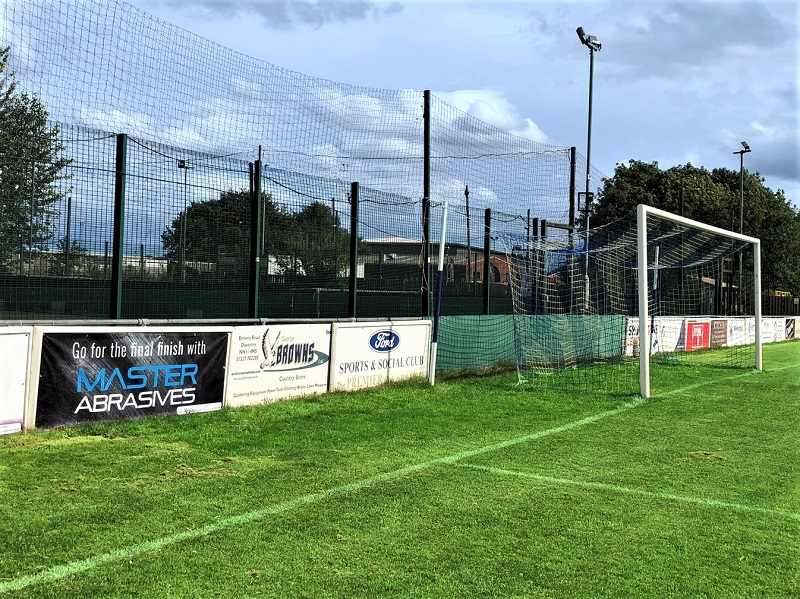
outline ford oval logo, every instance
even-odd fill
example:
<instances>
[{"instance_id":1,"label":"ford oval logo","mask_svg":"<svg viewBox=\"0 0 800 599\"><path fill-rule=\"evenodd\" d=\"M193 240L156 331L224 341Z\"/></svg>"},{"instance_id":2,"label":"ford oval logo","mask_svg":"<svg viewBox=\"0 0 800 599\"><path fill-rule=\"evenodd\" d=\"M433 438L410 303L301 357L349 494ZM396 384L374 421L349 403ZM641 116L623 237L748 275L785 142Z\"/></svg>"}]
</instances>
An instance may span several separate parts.
<instances>
[{"instance_id":1,"label":"ford oval logo","mask_svg":"<svg viewBox=\"0 0 800 599\"><path fill-rule=\"evenodd\" d=\"M370 338L369 342L370 346L374 351L383 352L388 352L397 348L400 342L400 336L391 330L382 330L373 334Z\"/></svg>"}]
</instances>

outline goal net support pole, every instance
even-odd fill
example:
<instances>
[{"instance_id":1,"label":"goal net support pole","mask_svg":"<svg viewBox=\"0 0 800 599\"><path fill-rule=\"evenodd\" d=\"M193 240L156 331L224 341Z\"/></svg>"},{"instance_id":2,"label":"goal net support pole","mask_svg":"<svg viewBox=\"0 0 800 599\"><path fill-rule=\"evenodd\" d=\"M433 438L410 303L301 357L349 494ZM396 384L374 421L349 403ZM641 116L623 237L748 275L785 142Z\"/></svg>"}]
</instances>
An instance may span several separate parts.
<instances>
[{"instance_id":1,"label":"goal net support pole","mask_svg":"<svg viewBox=\"0 0 800 599\"><path fill-rule=\"evenodd\" d=\"M648 301L649 296L648 281L647 220L648 216L655 216L670 221L699 229L752 245L754 254L753 283L755 330L755 368L762 371L761 310L761 281L760 240L758 239L708 225L655 208L640 204L637 208L637 256L638 280L639 330L640 364L640 393L643 398L650 398L650 339Z\"/></svg>"}]
</instances>

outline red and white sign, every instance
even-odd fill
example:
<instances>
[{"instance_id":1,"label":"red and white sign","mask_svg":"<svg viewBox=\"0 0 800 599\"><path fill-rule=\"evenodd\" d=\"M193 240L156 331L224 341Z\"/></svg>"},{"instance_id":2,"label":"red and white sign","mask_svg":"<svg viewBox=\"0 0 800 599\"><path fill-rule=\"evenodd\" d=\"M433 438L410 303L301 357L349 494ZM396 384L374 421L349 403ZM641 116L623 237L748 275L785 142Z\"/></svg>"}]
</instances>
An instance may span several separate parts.
<instances>
[{"instance_id":1,"label":"red and white sign","mask_svg":"<svg viewBox=\"0 0 800 599\"><path fill-rule=\"evenodd\" d=\"M690 321L686 323L686 351L692 351L709 348L710 340L710 321L704 321L696 322Z\"/></svg>"}]
</instances>

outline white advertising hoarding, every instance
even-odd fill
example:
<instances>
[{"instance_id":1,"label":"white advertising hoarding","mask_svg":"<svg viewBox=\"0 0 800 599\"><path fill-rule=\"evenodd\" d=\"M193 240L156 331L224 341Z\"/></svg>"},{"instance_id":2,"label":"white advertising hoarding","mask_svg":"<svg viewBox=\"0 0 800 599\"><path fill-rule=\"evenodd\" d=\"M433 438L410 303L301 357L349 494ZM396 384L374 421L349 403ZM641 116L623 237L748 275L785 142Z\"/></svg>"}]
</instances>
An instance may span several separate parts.
<instances>
[{"instance_id":1,"label":"white advertising hoarding","mask_svg":"<svg viewBox=\"0 0 800 599\"><path fill-rule=\"evenodd\" d=\"M680 317L655 317L650 319L649 328L650 326L651 355L664 352L671 353L684 350L685 342L685 332L684 319ZM628 317L628 324L626 332L626 356L630 357L634 355L633 347L638 346L639 338L639 317Z\"/></svg>"},{"instance_id":2,"label":"white advertising hoarding","mask_svg":"<svg viewBox=\"0 0 800 599\"><path fill-rule=\"evenodd\" d=\"M738 317L740 318L728 318L728 344L731 346L739 346L746 345L748 341L747 328L747 322L745 318Z\"/></svg>"},{"instance_id":3,"label":"white advertising hoarding","mask_svg":"<svg viewBox=\"0 0 800 599\"><path fill-rule=\"evenodd\" d=\"M674 353L685 349L685 330L684 319L681 317L661 317L660 323L657 341L658 341L658 352Z\"/></svg>"},{"instance_id":4,"label":"white advertising hoarding","mask_svg":"<svg viewBox=\"0 0 800 599\"><path fill-rule=\"evenodd\" d=\"M771 318L761 318L761 340L762 344L767 343L772 343L775 339L775 319Z\"/></svg>"},{"instance_id":5,"label":"white advertising hoarding","mask_svg":"<svg viewBox=\"0 0 800 599\"><path fill-rule=\"evenodd\" d=\"M625 354L627 357L631 357L639 351L639 317L629 317L627 319L625 349Z\"/></svg>"},{"instance_id":6,"label":"white advertising hoarding","mask_svg":"<svg viewBox=\"0 0 800 599\"><path fill-rule=\"evenodd\" d=\"M30 345L32 327L0 327L0 363L2 367L0 371L0 435L20 432L23 426L29 369Z\"/></svg>"},{"instance_id":7,"label":"white advertising hoarding","mask_svg":"<svg viewBox=\"0 0 800 599\"><path fill-rule=\"evenodd\" d=\"M785 341L786 337L785 318L782 317L773 319L774 335L774 341L777 342Z\"/></svg>"},{"instance_id":8,"label":"white advertising hoarding","mask_svg":"<svg viewBox=\"0 0 800 599\"><path fill-rule=\"evenodd\" d=\"M231 407L268 403L295 397L324 393L328 391L329 362L331 339L331 324L293 324L289 325L271 324L262 326L235 327L233 331L225 403Z\"/></svg>"},{"instance_id":9,"label":"white advertising hoarding","mask_svg":"<svg viewBox=\"0 0 800 599\"><path fill-rule=\"evenodd\" d=\"M430 320L419 321L338 323L333 325L333 337L331 351L330 390L352 390L377 386L392 380L427 376L431 329Z\"/></svg>"}]
</instances>

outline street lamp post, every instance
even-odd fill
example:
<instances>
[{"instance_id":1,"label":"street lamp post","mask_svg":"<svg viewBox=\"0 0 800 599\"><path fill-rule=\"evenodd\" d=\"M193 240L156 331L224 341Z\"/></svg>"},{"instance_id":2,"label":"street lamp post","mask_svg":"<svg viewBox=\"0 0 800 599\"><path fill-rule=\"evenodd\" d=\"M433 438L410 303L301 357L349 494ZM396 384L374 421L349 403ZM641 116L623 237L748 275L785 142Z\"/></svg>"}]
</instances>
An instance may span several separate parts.
<instances>
[{"instance_id":1,"label":"street lamp post","mask_svg":"<svg viewBox=\"0 0 800 599\"><path fill-rule=\"evenodd\" d=\"M591 146L592 112L593 82L593 73L594 53L601 50L602 45L595 36L586 34L582 27L577 27L576 32L582 44L589 49L590 61L588 107L587 143L586 162L586 174L584 198L585 229L586 233L585 273L584 277L585 289L585 306L587 313L589 308L589 242L590 208L593 194L590 192ZM580 213L580 193L579 195L578 208Z\"/></svg>"},{"instance_id":2,"label":"street lamp post","mask_svg":"<svg viewBox=\"0 0 800 599\"><path fill-rule=\"evenodd\" d=\"M743 155L752 151L746 141L742 141L741 144L743 149L732 153L740 155L740 192L739 215L739 233L743 234L743 217L744 195L744 180ZM741 307L741 300L743 277L743 258L742 249L739 252L739 297L737 302Z\"/></svg>"}]
</instances>

